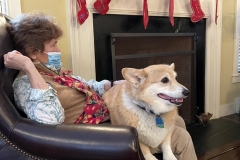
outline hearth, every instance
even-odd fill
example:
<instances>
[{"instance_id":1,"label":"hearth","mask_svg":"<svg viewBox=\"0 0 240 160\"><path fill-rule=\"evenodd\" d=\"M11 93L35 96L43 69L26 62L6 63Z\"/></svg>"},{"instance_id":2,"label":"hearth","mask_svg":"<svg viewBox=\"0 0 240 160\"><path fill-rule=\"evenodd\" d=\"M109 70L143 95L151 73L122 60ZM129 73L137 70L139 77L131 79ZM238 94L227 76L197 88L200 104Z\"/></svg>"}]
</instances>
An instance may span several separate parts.
<instances>
[{"instance_id":1,"label":"hearth","mask_svg":"<svg viewBox=\"0 0 240 160\"><path fill-rule=\"evenodd\" d=\"M191 90L191 94L185 101L183 105L179 108L180 115L183 117L187 124L195 122L195 115L204 112L205 74L205 43L206 21L204 19L197 23L192 23L189 18L175 18L175 25L173 28L169 22L168 17L151 17L147 29L144 29L142 23L142 16L116 15L108 15L102 16L97 14L93 14L94 38L95 54L96 80L109 79L113 80L122 78L120 72L121 68L126 67L142 68L155 63L164 63L169 64L174 62L176 66L176 70L178 74L178 81ZM120 47L120 50L112 52L111 48L117 44L117 40L126 46L134 48L134 43L139 44L137 48L141 48L145 45L153 49L148 49L150 48L141 51L133 52L125 47ZM131 61L127 60L126 57L131 59ZM140 55L140 59L135 53ZM114 56L116 53L121 55ZM129 37L123 40L123 37ZM149 42L152 38L153 42ZM143 38L141 43L140 38ZM154 44L154 41L159 42Z\"/></svg>"}]
</instances>

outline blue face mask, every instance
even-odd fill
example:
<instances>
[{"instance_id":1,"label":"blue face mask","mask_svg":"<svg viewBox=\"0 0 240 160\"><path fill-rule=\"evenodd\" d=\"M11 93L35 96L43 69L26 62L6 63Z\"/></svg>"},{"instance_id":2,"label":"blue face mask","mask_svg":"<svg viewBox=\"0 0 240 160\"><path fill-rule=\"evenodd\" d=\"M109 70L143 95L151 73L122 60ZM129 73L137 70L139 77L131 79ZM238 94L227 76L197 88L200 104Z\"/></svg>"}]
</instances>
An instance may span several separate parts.
<instances>
[{"instance_id":1,"label":"blue face mask","mask_svg":"<svg viewBox=\"0 0 240 160\"><path fill-rule=\"evenodd\" d=\"M44 64L45 66L53 70L57 70L61 68L61 52L49 52L47 53L48 55L48 62Z\"/></svg>"}]
</instances>

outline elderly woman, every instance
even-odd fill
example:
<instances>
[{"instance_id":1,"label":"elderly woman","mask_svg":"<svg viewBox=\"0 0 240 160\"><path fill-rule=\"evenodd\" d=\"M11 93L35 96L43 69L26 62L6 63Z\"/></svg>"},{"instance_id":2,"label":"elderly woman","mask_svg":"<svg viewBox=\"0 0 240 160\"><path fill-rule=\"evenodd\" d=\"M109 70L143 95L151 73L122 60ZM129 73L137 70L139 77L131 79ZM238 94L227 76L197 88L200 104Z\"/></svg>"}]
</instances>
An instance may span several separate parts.
<instances>
[{"instance_id":1,"label":"elderly woman","mask_svg":"<svg viewBox=\"0 0 240 160\"><path fill-rule=\"evenodd\" d=\"M41 123L51 124L70 123L92 123L97 124L106 120L109 119L109 114L100 96L111 87L111 81L105 80L98 82L93 80L87 81L78 76L71 76L70 71L61 67L61 53L57 44L58 40L63 34L61 29L55 22L53 17L39 12L32 12L34 13L23 14L10 21L7 27L9 31L13 36L17 50L7 53L4 57L6 67L16 69L20 71L13 84L15 102L18 107L25 112L28 117ZM92 111L90 113L90 107Z\"/></svg>"}]
</instances>

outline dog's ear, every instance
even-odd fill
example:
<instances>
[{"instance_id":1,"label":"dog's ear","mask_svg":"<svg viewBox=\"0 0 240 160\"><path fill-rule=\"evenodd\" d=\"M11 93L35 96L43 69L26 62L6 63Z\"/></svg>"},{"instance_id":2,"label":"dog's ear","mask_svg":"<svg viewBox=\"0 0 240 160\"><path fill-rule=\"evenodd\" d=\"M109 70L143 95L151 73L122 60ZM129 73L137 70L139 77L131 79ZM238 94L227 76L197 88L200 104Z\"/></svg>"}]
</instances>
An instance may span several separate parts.
<instances>
[{"instance_id":1,"label":"dog's ear","mask_svg":"<svg viewBox=\"0 0 240 160\"><path fill-rule=\"evenodd\" d=\"M127 68L123 68L122 70L122 74L125 80L126 80L131 83L131 84L137 88L145 78L145 74L146 75L144 70L142 69Z\"/></svg>"},{"instance_id":2,"label":"dog's ear","mask_svg":"<svg viewBox=\"0 0 240 160\"><path fill-rule=\"evenodd\" d=\"M173 62L170 66L170 67L173 71L175 68L175 64Z\"/></svg>"}]
</instances>

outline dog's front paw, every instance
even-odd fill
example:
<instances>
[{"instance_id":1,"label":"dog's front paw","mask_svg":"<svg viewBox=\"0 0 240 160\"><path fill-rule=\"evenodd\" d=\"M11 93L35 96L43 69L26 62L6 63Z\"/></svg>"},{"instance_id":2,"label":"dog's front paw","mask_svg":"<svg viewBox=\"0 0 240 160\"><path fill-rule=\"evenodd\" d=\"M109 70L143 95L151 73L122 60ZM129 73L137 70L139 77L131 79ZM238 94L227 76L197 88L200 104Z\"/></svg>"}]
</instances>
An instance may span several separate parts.
<instances>
[{"instance_id":1,"label":"dog's front paw","mask_svg":"<svg viewBox=\"0 0 240 160\"><path fill-rule=\"evenodd\" d=\"M168 154L170 155L163 155L163 160L177 160L177 158L172 154Z\"/></svg>"},{"instance_id":2,"label":"dog's front paw","mask_svg":"<svg viewBox=\"0 0 240 160\"><path fill-rule=\"evenodd\" d=\"M144 158L147 160L158 160L156 157L149 153L149 154L144 155Z\"/></svg>"}]
</instances>

